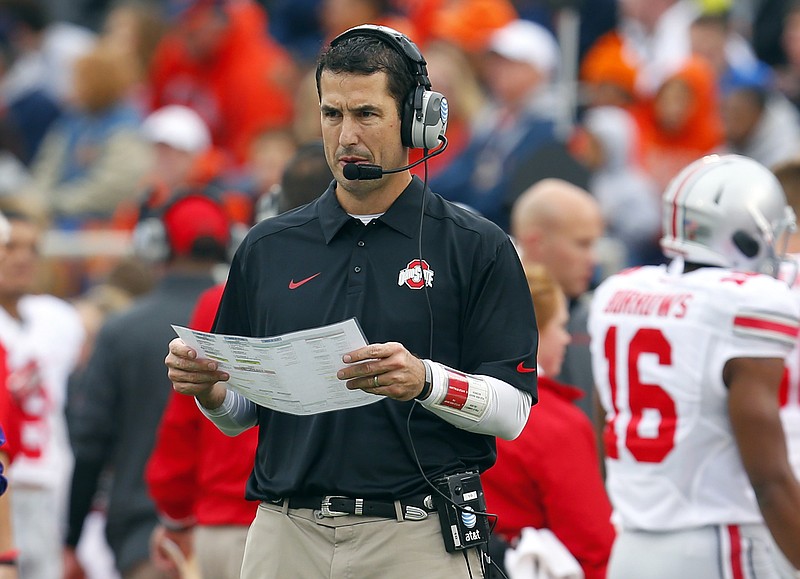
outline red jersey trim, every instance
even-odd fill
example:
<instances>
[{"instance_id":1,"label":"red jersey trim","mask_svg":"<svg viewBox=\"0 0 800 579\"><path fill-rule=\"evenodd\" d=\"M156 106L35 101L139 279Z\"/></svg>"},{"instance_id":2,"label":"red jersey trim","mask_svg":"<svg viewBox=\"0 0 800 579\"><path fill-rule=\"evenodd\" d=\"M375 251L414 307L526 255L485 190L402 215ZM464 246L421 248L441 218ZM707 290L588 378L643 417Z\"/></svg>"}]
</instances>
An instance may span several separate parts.
<instances>
[{"instance_id":1,"label":"red jersey trim","mask_svg":"<svg viewBox=\"0 0 800 579\"><path fill-rule=\"evenodd\" d=\"M791 324L764 317L755 317L751 315L739 315L734 318L734 330L738 333L747 333L763 337L775 339L782 341L796 341L800 333L800 329L797 324Z\"/></svg>"}]
</instances>

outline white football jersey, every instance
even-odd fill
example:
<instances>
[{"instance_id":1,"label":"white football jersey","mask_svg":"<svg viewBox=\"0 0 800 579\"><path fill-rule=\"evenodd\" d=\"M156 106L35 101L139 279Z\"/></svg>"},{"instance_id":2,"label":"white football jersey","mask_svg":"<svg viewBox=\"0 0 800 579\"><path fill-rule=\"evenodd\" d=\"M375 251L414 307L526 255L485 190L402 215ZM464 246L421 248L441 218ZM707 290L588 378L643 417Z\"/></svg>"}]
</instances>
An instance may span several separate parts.
<instances>
[{"instance_id":1,"label":"white football jersey","mask_svg":"<svg viewBox=\"0 0 800 579\"><path fill-rule=\"evenodd\" d=\"M786 371L780 393L781 415L784 431L786 436L789 459L796 477L800 480L800 340L786 359ZM781 271L781 277L791 284L796 297L800 302L800 255L793 255L791 261L783 264Z\"/></svg>"},{"instance_id":2,"label":"white football jersey","mask_svg":"<svg viewBox=\"0 0 800 579\"><path fill-rule=\"evenodd\" d=\"M710 267L683 274L678 267L652 266L632 269L608 278L594 293L589 320L593 371L606 418L607 487L614 507L624 528L648 530L671 530L713 524L755 523L762 520L732 433L727 408L728 392L721 375L726 361L740 357L785 357L796 343L800 326L800 303L785 283L765 275L734 272Z\"/></svg>"},{"instance_id":3,"label":"white football jersey","mask_svg":"<svg viewBox=\"0 0 800 579\"><path fill-rule=\"evenodd\" d=\"M7 364L9 372L8 387L19 402L21 409L20 451L10 469L10 479L14 484L50 488L58 488L67 485L72 466L72 454L69 443L64 410L68 377L75 367L85 335L84 327L77 311L72 305L56 297L47 295L26 295L19 300L18 309L21 320L11 317L4 308L0 308L0 339L7 353Z\"/></svg>"}]
</instances>

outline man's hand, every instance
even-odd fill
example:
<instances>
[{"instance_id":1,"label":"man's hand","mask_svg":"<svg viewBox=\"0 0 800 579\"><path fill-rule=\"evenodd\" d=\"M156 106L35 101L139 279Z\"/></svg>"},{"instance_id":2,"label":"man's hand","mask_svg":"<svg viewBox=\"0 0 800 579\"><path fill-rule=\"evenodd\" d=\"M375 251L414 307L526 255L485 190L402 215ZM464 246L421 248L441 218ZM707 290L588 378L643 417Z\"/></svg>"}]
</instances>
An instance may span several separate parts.
<instances>
[{"instance_id":1,"label":"man's hand","mask_svg":"<svg viewBox=\"0 0 800 579\"><path fill-rule=\"evenodd\" d=\"M154 565L159 569L176 577L180 577L180 568L192 556L193 548L193 534L191 529L176 531L170 531L160 524L153 529L150 540L150 558Z\"/></svg>"},{"instance_id":2,"label":"man's hand","mask_svg":"<svg viewBox=\"0 0 800 579\"><path fill-rule=\"evenodd\" d=\"M225 372L218 370L217 362L207 359L198 359L196 351L188 347L179 337L171 341L169 345L169 353L164 360L168 370L168 375L176 392L197 397L201 404L207 408L215 408L221 404L224 399L225 391L224 386L216 387L217 383L229 380L229 375Z\"/></svg>"},{"instance_id":3,"label":"man's hand","mask_svg":"<svg viewBox=\"0 0 800 579\"><path fill-rule=\"evenodd\" d=\"M386 396L401 401L411 400L423 391L425 379L425 367L422 361L413 355L400 343L391 342L382 344L372 344L343 355L343 361L351 366L340 369L336 376L341 380L346 380L347 389L361 389L369 393Z\"/></svg>"},{"instance_id":4,"label":"man's hand","mask_svg":"<svg viewBox=\"0 0 800 579\"><path fill-rule=\"evenodd\" d=\"M85 572L77 556L76 550L72 547L64 547L63 552L63 579L85 579L86 577Z\"/></svg>"}]
</instances>

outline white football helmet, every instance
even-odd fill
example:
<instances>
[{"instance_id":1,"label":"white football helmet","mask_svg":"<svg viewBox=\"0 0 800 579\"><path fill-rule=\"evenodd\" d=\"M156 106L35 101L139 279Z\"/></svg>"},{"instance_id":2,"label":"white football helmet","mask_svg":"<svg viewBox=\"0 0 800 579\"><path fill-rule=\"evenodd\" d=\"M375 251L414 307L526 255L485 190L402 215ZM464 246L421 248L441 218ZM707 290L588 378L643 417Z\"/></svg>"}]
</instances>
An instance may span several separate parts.
<instances>
[{"instance_id":1,"label":"white football helmet","mask_svg":"<svg viewBox=\"0 0 800 579\"><path fill-rule=\"evenodd\" d=\"M663 196L663 236L660 244L668 257L682 257L684 261L707 265L726 267L742 271L767 273L776 276L779 263L782 259L788 234L795 229L795 214L788 205L780 183L771 171L753 159L739 155L708 155L688 165L671 181Z\"/></svg>"}]
</instances>

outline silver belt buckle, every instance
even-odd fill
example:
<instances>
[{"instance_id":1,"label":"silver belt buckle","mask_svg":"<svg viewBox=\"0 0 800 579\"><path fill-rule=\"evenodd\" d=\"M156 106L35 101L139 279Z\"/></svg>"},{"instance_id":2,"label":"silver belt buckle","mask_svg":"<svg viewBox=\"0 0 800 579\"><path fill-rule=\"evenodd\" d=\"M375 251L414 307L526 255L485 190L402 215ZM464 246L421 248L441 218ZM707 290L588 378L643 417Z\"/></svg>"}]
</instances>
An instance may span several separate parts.
<instances>
[{"instance_id":1,"label":"silver belt buckle","mask_svg":"<svg viewBox=\"0 0 800 579\"><path fill-rule=\"evenodd\" d=\"M329 495L322 498L321 506L320 510L322 515L326 517L336 517L350 515L351 513L340 511L332 511L330 508L332 499L345 499L348 497L342 496L333 495Z\"/></svg>"}]
</instances>

